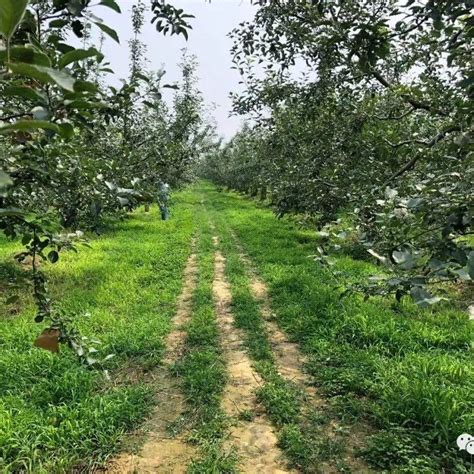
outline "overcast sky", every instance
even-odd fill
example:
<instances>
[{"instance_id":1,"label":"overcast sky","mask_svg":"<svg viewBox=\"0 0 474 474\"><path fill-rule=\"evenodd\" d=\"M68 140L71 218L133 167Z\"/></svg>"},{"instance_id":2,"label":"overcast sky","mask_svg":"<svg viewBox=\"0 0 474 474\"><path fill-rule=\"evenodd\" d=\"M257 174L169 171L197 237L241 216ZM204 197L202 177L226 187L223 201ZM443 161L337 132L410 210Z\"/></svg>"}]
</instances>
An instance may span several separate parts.
<instances>
[{"instance_id":1,"label":"overcast sky","mask_svg":"<svg viewBox=\"0 0 474 474\"><path fill-rule=\"evenodd\" d=\"M196 55L199 63L198 75L200 80L199 85L207 105L216 104L213 114L217 122L219 134L229 138L236 132L242 121L237 117L228 117L232 106L228 93L239 89L239 73L232 69L230 50L232 42L226 35L241 21L252 19L255 9L248 0L214 0L210 3L205 0L173 0L173 5L195 16L191 21L193 28L190 32L188 42L181 36L164 36L156 31L154 25L150 24L151 12L147 12L147 22L143 30L142 41L146 43L148 50L147 57L150 69L160 69L164 67L166 74L164 81L170 83L179 79L180 74L177 66L180 60L182 48L187 48L189 52ZM95 13L119 33L121 46L110 39L105 40L104 51L118 78L128 77L128 41L132 36L130 12L135 0L117 0L122 10L120 15L105 7L96 8ZM144 0L145 5L149 4L148 0Z\"/></svg>"}]
</instances>

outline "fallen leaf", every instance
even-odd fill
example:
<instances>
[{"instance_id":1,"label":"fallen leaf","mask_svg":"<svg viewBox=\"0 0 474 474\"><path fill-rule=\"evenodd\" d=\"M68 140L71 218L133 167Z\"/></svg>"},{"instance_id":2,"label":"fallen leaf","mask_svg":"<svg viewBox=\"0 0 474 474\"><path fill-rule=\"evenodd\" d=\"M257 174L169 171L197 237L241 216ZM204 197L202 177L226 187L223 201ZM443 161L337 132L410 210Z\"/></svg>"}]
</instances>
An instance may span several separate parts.
<instances>
[{"instance_id":1,"label":"fallen leaf","mask_svg":"<svg viewBox=\"0 0 474 474\"><path fill-rule=\"evenodd\" d=\"M60 330L48 328L43 331L41 335L38 336L34 343L34 346L56 353L59 352L59 342Z\"/></svg>"}]
</instances>

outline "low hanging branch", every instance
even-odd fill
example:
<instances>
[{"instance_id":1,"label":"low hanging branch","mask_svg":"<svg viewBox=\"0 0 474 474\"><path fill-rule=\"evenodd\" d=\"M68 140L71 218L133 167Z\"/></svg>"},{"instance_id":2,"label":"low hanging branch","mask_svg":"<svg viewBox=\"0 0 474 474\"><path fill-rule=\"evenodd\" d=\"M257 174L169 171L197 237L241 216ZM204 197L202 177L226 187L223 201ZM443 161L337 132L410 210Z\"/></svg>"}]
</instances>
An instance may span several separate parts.
<instances>
[{"instance_id":1,"label":"low hanging branch","mask_svg":"<svg viewBox=\"0 0 474 474\"><path fill-rule=\"evenodd\" d=\"M406 145L415 144L430 148L436 145L440 141L444 139L448 134L457 131L461 131L461 128L453 125L453 126L447 128L439 133L432 139L428 141L420 140L406 140L395 144L384 138L383 140L389 145L394 148L398 148Z\"/></svg>"},{"instance_id":2,"label":"low hanging branch","mask_svg":"<svg viewBox=\"0 0 474 474\"><path fill-rule=\"evenodd\" d=\"M416 110L424 110L431 113L445 117L449 115L447 112L439 109L427 103L418 100L407 94L402 94L401 97L407 102ZM370 69L370 74L382 85L386 88L392 88L395 86L377 71L373 69ZM360 52L355 54L361 59Z\"/></svg>"},{"instance_id":3,"label":"low hanging branch","mask_svg":"<svg viewBox=\"0 0 474 474\"><path fill-rule=\"evenodd\" d=\"M400 120L406 117L412 113L417 109L414 108L410 108L408 111L398 116L389 116L383 117L376 115L372 116L378 120L383 121L388 121L393 120L395 121Z\"/></svg>"},{"instance_id":4,"label":"low hanging branch","mask_svg":"<svg viewBox=\"0 0 474 474\"><path fill-rule=\"evenodd\" d=\"M450 133L461 130L461 128L453 125L453 126L447 128L439 133L429 141L415 140L401 142L398 144L391 144L388 140L384 140L391 146L397 148L400 146L408 144L419 144L430 148L434 146L443 139ZM422 154L418 153L389 178L384 184L384 187L395 179L413 168L418 160L422 157Z\"/></svg>"}]
</instances>

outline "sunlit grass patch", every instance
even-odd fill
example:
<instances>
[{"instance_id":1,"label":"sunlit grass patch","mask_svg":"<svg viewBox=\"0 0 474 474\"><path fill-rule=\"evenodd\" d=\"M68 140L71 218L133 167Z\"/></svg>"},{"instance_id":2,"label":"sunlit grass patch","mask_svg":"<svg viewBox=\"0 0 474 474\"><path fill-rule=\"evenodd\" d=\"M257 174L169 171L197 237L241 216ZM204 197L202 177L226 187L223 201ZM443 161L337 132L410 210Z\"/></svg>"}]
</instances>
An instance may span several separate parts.
<instances>
[{"instance_id":1,"label":"sunlit grass patch","mask_svg":"<svg viewBox=\"0 0 474 474\"><path fill-rule=\"evenodd\" d=\"M217 203L221 217L232 227L246 251L256 263L260 273L268 285L278 323L301 347L309 359L308 369L315 381L325 392L336 414L344 420L364 420L383 433L393 431L394 445L403 447L403 455L384 458L375 443L369 444L363 454L374 467L379 468L420 469L456 469L460 472L467 472L468 458L456 447L456 436L473 428L474 375L471 369L473 362L471 350L472 327L466 314L458 309L456 304L442 304L428 310L421 309L408 300L398 304L391 298L375 298L367 301L356 295L339 298L345 287L374 272L377 268L369 262L353 260L346 251L333 254L337 278L311 258L316 252L314 241L301 235L294 223L275 219L270 210L256 207L252 202L233 193L219 193L208 187L209 202ZM306 448L303 433L296 425L288 425L281 441L303 459ZM407 448L408 438L415 440L419 438L428 441ZM428 462L428 447L437 454Z\"/></svg>"},{"instance_id":2,"label":"sunlit grass patch","mask_svg":"<svg viewBox=\"0 0 474 474\"><path fill-rule=\"evenodd\" d=\"M189 252L189 245L193 229L191 212L181 200L185 193L177 196L173 220L162 222L155 210L148 214L138 210L125 220L112 226L102 235L91 239L91 248L80 248L78 253L64 253L56 265L42 265L49 278L54 303L67 314L74 316L74 324L82 335L98 341L94 346L103 355L114 354L107 364L111 377L110 382L101 370L88 369L64 346L58 356L33 347L33 340L47 323L41 325L33 323L34 307L27 291L23 292L18 314L11 314L11 307L2 304L0 311L0 458L0 471L65 472L76 466L86 469L102 462L118 448L123 434L138 424L148 413L153 402L152 388L135 379L127 381L126 376L120 376L121 382L115 386L116 377L130 362L146 370L160 361L164 338L168 331L182 283L182 271ZM19 247L18 243L1 240L2 261L12 262L11 256Z\"/></svg>"}]
</instances>

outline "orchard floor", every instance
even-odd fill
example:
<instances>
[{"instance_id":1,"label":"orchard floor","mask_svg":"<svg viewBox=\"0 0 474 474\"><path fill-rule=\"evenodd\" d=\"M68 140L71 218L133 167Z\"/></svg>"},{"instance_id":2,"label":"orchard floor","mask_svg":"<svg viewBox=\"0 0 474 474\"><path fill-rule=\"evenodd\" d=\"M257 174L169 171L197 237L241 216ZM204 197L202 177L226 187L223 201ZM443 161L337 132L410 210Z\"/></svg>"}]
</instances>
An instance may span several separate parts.
<instances>
[{"instance_id":1,"label":"orchard floor","mask_svg":"<svg viewBox=\"0 0 474 474\"><path fill-rule=\"evenodd\" d=\"M87 369L65 348L58 356L31 346L42 327L32 322L33 306L26 291L19 303L0 306L0 472L221 473L316 473L357 472L468 473L474 468L468 453L457 449L456 438L463 433L474 433L474 367L471 350L472 330L467 314L453 303L423 311L408 301L397 304L387 298L365 301L359 296L340 297L344 287L378 270L369 263L340 252L334 256L336 278L312 258L318 243L314 233L286 220L277 220L269 209L234 193L220 192L210 184L199 183L174 196L171 220L162 223L157 212L136 212L76 253L65 254L58 263L46 268L52 292L65 314L74 315L74 324L101 356L115 355L105 363L108 372ZM22 270L11 259L19 244L0 240L0 284ZM1 285L0 299L8 298L8 291Z\"/></svg>"}]
</instances>

